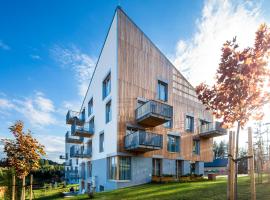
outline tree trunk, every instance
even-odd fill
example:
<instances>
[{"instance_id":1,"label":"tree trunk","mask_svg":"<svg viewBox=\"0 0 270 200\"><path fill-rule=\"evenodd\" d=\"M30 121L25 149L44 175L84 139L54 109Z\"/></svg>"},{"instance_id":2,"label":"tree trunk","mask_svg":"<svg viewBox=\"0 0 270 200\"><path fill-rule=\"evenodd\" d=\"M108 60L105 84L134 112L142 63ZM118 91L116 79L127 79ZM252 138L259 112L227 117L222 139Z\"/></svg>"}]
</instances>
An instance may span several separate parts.
<instances>
[{"instance_id":1,"label":"tree trunk","mask_svg":"<svg viewBox=\"0 0 270 200\"><path fill-rule=\"evenodd\" d=\"M25 175L22 180L22 189L21 196L21 200L25 200Z\"/></svg>"},{"instance_id":2,"label":"tree trunk","mask_svg":"<svg viewBox=\"0 0 270 200\"><path fill-rule=\"evenodd\" d=\"M32 194L33 196L32 191L33 177L33 176L31 173L30 178L30 200L32 200Z\"/></svg>"},{"instance_id":3,"label":"tree trunk","mask_svg":"<svg viewBox=\"0 0 270 200\"><path fill-rule=\"evenodd\" d=\"M236 160L235 165L235 170L234 185L234 198L235 200L239 199L237 197L237 183L238 167L238 163ZM237 125L237 133L236 138L235 153L235 159L239 158L238 157L238 148L239 140L240 126L240 122L238 122Z\"/></svg>"},{"instance_id":4,"label":"tree trunk","mask_svg":"<svg viewBox=\"0 0 270 200\"><path fill-rule=\"evenodd\" d=\"M252 130L249 126L248 131L248 156L252 156L253 157L249 158L249 168L250 182L251 198L251 200L256 200L256 192L255 183L254 166L254 156L253 149L252 134Z\"/></svg>"},{"instance_id":5,"label":"tree trunk","mask_svg":"<svg viewBox=\"0 0 270 200\"><path fill-rule=\"evenodd\" d=\"M234 156L235 140L235 132L230 131L229 134L229 141L228 154L230 155L232 155L228 157L228 175L227 192L227 200L234 200L234 169L235 169L233 160Z\"/></svg>"},{"instance_id":6,"label":"tree trunk","mask_svg":"<svg viewBox=\"0 0 270 200\"><path fill-rule=\"evenodd\" d=\"M15 189L16 183L16 178L14 174L12 176L12 200L15 200L15 193L16 187Z\"/></svg>"}]
</instances>

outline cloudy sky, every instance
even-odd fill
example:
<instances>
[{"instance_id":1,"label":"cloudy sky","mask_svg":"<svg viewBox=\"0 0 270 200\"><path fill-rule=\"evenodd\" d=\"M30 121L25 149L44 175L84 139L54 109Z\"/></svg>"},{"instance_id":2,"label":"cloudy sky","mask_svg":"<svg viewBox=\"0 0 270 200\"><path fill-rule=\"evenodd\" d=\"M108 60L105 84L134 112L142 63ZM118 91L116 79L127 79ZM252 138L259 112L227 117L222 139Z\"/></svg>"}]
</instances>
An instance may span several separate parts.
<instances>
[{"instance_id":1,"label":"cloudy sky","mask_svg":"<svg viewBox=\"0 0 270 200\"><path fill-rule=\"evenodd\" d=\"M219 63L221 46L226 41L236 36L241 46L253 45L254 39L254 34L260 23L270 23L270 1L229 1L171 0L117 0L43 1L18 1L0 1L0 121L0 138L11 137L8 128L13 122L20 119L24 121L26 128L31 129L35 135L46 148L48 158L57 160L59 155L64 152L64 134L70 128L65 123L65 115L68 109L78 110L80 106L104 40L116 6L120 2L121 6L126 12L189 80L195 86L201 82L212 83L215 71ZM4 155L0 150L0 157Z\"/></svg>"}]
</instances>

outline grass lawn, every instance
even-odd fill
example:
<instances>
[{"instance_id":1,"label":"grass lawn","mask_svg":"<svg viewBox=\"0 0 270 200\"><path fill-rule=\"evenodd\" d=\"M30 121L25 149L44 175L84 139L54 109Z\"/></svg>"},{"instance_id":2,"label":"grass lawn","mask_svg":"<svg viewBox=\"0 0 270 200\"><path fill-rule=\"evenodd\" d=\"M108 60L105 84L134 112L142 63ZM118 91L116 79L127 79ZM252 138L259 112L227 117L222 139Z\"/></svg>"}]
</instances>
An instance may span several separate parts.
<instances>
[{"instance_id":1,"label":"grass lawn","mask_svg":"<svg viewBox=\"0 0 270 200\"><path fill-rule=\"evenodd\" d=\"M144 185L115 190L116 191L96 193L94 199L107 200L154 200L158 199L167 200L207 200L211 199L216 200L222 200L226 199L226 178L218 178L217 181L196 182L190 183L179 183L157 184L144 184ZM249 177L239 177L239 199L245 200L250 199L249 188ZM257 200L270 200L270 183L264 183L256 185L257 193ZM60 195L61 189L57 190L52 190L51 192L47 192L46 195L40 191L35 191L35 198L41 200L45 200L54 199L58 200L63 199ZM75 198L67 198L70 199L88 199L86 195L80 195Z\"/></svg>"}]
</instances>

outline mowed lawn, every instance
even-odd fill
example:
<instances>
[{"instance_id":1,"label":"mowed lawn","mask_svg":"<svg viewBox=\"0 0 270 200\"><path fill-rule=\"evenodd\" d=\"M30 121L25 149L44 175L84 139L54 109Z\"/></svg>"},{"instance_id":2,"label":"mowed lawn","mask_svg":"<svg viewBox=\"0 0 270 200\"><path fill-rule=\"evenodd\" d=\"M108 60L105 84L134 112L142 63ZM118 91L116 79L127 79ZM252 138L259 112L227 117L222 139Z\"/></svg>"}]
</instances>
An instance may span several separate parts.
<instances>
[{"instance_id":1,"label":"mowed lawn","mask_svg":"<svg viewBox=\"0 0 270 200\"><path fill-rule=\"evenodd\" d=\"M222 200L226 199L226 182L227 182L226 178L218 178L217 181L194 182L192 183L178 183L156 184L149 184L121 189L109 192L96 193L94 199L107 200L154 200L158 199L167 200L207 200L211 199L216 200ZM239 177L239 199L246 200L250 199L249 186L249 177ZM256 185L257 193L257 200L270 200L270 183L264 183ZM46 200L53 199L64 199L60 195L59 191L52 191L45 196L39 198L38 196L43 194L35 190L35 197L40 200L42 199ZM67 198L70 199L88 199L87 195L80 195L75 198Z\"/></svg>"}]
</instances>

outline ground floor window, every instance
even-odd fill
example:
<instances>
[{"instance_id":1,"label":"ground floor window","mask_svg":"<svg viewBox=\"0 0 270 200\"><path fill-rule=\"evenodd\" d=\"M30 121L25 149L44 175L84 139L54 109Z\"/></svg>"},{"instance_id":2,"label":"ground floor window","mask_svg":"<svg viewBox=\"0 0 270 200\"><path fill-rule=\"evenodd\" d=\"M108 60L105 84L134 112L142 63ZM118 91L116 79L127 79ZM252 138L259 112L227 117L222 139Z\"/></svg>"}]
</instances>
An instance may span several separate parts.
<instances>
[{"instance_id":1,"label":"ground floor window","mask_svg":"<svg viewBox=\"0 0 270 200\"><path fill-rule=\"evenodd\" d=\"M131 178L131 157L121 156L115 156L113 157L109 157L108 160L108 178L114 180L130 180Z\"/></svg>"},{"instance_id":2,"label":"ground floor window","mask_svg":"<svg viewBox=\"0 0 270 200\"><path fill-rule=\"evenodd\" d=\"M154 158L153 157L152 164L152 175L155 176L161 176L162 174L162 159Z\"/></svg>"}]
</instances>

